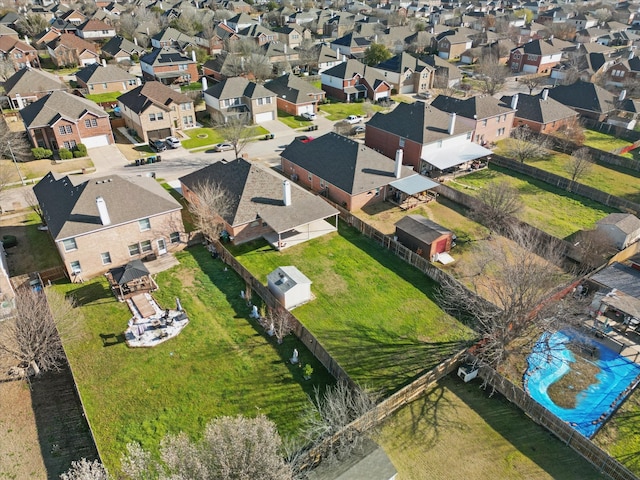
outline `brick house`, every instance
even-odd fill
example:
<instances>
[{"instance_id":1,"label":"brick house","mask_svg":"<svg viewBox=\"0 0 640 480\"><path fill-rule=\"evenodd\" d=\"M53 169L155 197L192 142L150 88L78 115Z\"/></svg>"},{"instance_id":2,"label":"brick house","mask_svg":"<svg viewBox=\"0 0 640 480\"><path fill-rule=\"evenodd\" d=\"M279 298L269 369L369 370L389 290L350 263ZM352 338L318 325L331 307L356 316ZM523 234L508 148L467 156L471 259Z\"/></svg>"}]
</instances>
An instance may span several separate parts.
<instances>
[{"instance_id":1,"label":"brick house","mask_svg":"<svg viewBox=\"0 0 640 480\"><path fill-rule=\"evenodd\" d=\"M74 65L83 66L99 63L99 55L97 46L71 33L64 33L46 45L51 58L55 65L59 67Z\"/></svg>"},{"instance_id":2,"label":"brick house","mask_svg":"<svg viewBox=\"0 0 640 480\"><path fill-rule=\"evenodd\" d=\"M626 59L620 61L612 65L610 69L607 72L608 79L607 83L615 86L622 87L627 84L633 82L640 82L640 57L636 57L633 51L631 51Z\"/></svg>"},{"instance_id":3,"label":"brick house","mask_svg":"<svg viewBox=\"0 0 640 480\"><path fill-rule=\"evenodd\" d=\"M132 260L162 255L183 248L186 244L186 236L180 212L182 206L152 178L143 176L129 178L113 175L85 180L75 185L70 176L59 177L51 171L33 188L48 228L70 278L74 281L80 281L97 276L116 266L123 265Z\"/></svg>"},{"instance_id":4,"label":"brick house","mask_svg":"<svg viewBox=\"0 0 640 480\"><path fill-rule=\"evenodd\" d=\"M143 76L145 80L158 80L166 85L173 84L186 84L198 81L199 75L195 58L195 54L190 57L172 47L164 47L160 49L156 49L140 58L140 63Z\"/></svg>"},{"instance_id":5,"label":"brick house","mask_svg":"<svg viewBox=\"0 0 640 480\"><path fill-rule=\"evenodd\" d=\"M76 79L79 86L86 89L89 94L95 94L113 92L119 92L123 93L139 86L141 82L139 78L114 65L109 65L103 66L100 64L93 64L82 68L76 74Z\"/></svg>"},{"instance_id":6,"label":"brick house","mask_svg":"<svg viewBox=\"0 0 640 480\"><path fill-rule=\"evenodd\" d=\"M550 134L557 131L562 128L575 121L578 115L574 110L553 99L548 96L548 89L544 89L539 95L531 95L520 93L513 96L503 96L500 100L511 105L515 105L516 111L514 119L513 127L526 126L536 133Z\"/></svg>"},{"instance_id":7,"label":"brick house","mask_svg":"<svg viewBox=\"0 0 640 480\"><path fill-rule=\"evenodd\" d=\"M82 143L88 148L114 144L114 139L108 114L95 103L80 97L61 91L55 91L22 109L20 113L33 146L57 150L61 148L73 149L76 145Z\"/></svg>"},{"instance_id":8,"label":"brick house","mask_svg":"<svg viewBox=\"0 0 640 480\"><path fill-rule=\"evenodd\" d=\"M452 60L459 59L465 51L472 47L472 41L466 34L454 32L455 33L442 36L437 42L438 56L441 58L448 60Z\"/></svg>"},{"instance_id":9,"label":"brick house","mask_svg":"<svg viewBox=\"0 0 640 480\"><path fill-rule=\"evenodd\" d=\"M0 39L0 57L11 61L15 71L29 67L39 67L40 65L37 49L26 43L9 36L2 36Z\"/></svg>"},{"instance_id":10,"label":"brick house","mask_svg":"<svg viewBox=\"0 0 640 480\"><path fill-rule=\"evenodd\" d=\"M512 50L509 57L508 65L513 72L521 72L529 74L536 73L547 73L562 60L563 50L570 48L575 48L575 44L552 38L548 40L537 39L532 40Z\"/></svg>"},{"instance_id":11,"label":"brick house","mask_svg":"<svg viewBox=\"0 0 640 480\"><path fill-rule=\"evenodd\" d=\"M161 139L171 136L176 136L179 130L195 127L195 112L193 101L185 95L159 82L150 81L118 97L118 106L128 128L133 128L141 139L146 142L152 139Z\"/></svg>"},{"instance_id":12,"label":"brick house","mask_svg":"<svg viewBox=\"0 0 640 480\"><path fill-rule=\"evenodd\" d=\"M407 53L403 52L391 58L372 67L379 72L395 91L402 94L419 93L426 92L428 89L433 88L435 69L427 64Z\"/></svg>"},{"instance_id":13,"label":"brick house","mask_svg":"<svg viewBox=\"0 0 640 480\"><path fill-rule=\"evenodd\" d=\"M365 65L356 60L350 59L330 68L321 73L321 79L322 89L330 96L348 102L354 101L363 98L367 98L371 100L376 101L389 97L392 89L391 84L384 79L384 75L374 68Z\"/></svg>"},{"instance_id":14,"label":"brick house","mask_svg":"<svg viewBox=\"0 0 640 480\"><path fill-rule=\"evenodd\" d=\"M315 87L310 83L292 74L285 74L275 79L265 83L264 87L277 95L277 108L289 114L298 116L304 113L316 113L318 103L325 99L325 92Z\"/></svg>"},{"instance_id":15,"label":"brick house","mask_svg":"<svg viewBox=\"0 0 640 480\"><path fill-rule=\"evenodd\" d=\"M617 109L616 105L617 97L603 88L593 83L580 80L570 85L561 85L549 90L548 96L579 113L581 117L591 118L597 121L605 121L608 116L616 113Z\"/></svg>"},{"instance_id":16,"label":"brick house","mask_svg":"<svg viewBox=\"0 0 640 480\"><path fill-rule=\"evenodd\" d=\"M68 89L67 85L57 76L43 70L26 68L16 72L16 73L7 79L3 86L6 95L9 99L12 108L19 110L54 91Z\"/></svg>"},{"instance_id":17,"label":"brick house","mask_svg":"<svg viewBox=\"0 0 640 480\"><path fill-rule=\"evenodd\" d=\"M217 123L226 123L228 118L246 115L251 123L259 124L263 122L277 119L277 97L275 93L256 83L241 77L230 77L204 91L203 95L207 111Z\"/></svg>"},{"instance_id":18,"label":"brick house","mask_svg":"<svg viewBox=\"0 0 640 480\"><path fill-rule=\"evenodd\" d=\"M197 193L199 185L213 184L222 185L230 198L228 212L221 217L225 228L234 244L240 244L263 237L277 249L284 248L336 230L338 211L323 200L290 182L280 175L239 158L229 162L216 162L179 179L184 198L190 203L198 202ZM331 217L335 220L333 225L325 220Z\"/></svg>"},{"instance_id":19,"label":"brick house","mask_svg":"<svg viewBox=\"0 0 640 480\"><path fill-rule=\"evenodd\" d=\"M481 144L492 143L509 137L512 128L515 115L515 107L488 95L480 95L462 99L439 94L431 103L434 108L450 113L456 113L461 117L468 119L470 124L474 129L473 141Z\"/></svg>"}]
</instances>

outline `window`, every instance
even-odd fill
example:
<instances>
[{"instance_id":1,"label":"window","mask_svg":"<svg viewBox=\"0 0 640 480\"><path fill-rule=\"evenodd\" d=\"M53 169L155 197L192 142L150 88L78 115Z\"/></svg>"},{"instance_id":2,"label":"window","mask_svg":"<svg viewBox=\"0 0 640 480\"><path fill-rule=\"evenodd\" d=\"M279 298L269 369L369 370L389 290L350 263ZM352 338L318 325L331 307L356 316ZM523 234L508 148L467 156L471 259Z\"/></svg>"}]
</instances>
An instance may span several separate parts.
<instances>
[{"instance_id":1,"label":"window","mask_svg":"<svg viewBox=\"0 0 640 480\"><path fill-rule=\"evenodd\" d=\"M128 246L129 254L130 256L134 256L139 254L140 252L140 248L138 244L137 243Z\"/></svg>"},{"instance_id":2,"label":"window","mask_svg":"<svg viewBox=\"0 0 640 480\"><path fill-rule=\"evenodd\" d=\"M104 252L100 254L101 256L102 264L105 265L111 264L111 260L110 253L108 252Z\"/></svg>"},{"instance_id":3,"label":"window","mask_svg":"<svg viewBox=\"0 0 640 480\"><path fill-rule=\"evenodd\" d=\"M487 119L483 120L482 126L485 127L487 126Z\"/></svg>"},{"instance_id":4,"label":"window","mask_svg":"<svg viewBox=\"0 0 640 480\"><path fill-rule=\"evenodd\" d=\"M466 138L468 139L466 140L470 140L472 136L472 132L467 132Z\"/></svg>"},{"instance_id":5,"label":"window","mask_svg":"<svg viewBox=\"0 0 640 480\"><path fill-rule=\"evenodd\" d=\"M499 128L497 132L497 136L500 136L504 135L505 131L505 128Z\"/></svg>"},{"instance_id":6,"label":"window","mask_svg":"<svg viewBox=\"0 0 640 480\"><path fill-rule=\"evenodd\" d=\"M163 120L163 114L164 113L160 112L156 114L156 119L159 120Z\"/></svg>"},{"instance_id":7,"label":"window","mask_svg":"<svg viewBox=\"0 0 640 480\"><path fill-rule=\"evenodd\" d=\"M74 251L72 250L77 250L77 246L76 242L74 238L70 238L70 239L63 240L63 244L65 252Z\"/></svg>"},{"instance_id":8,"label":"window","mask_svg":"<svg viewBox=\"0 0 640 480\"><path fill-rule=\"evenodd\" d=\"M179 243L180 241L180 233L178 232L172 232L170 235L170 243Z\"/></svg>"},{"instance_id":9,"label":"window","mask_svg":"<svg viewBox=\"0 0 640 480\"><path fill-rule=\"evenodd\" d=\"M85 126L86 128L90 128L97 127L97 119L93 118L91 119L89 119L85 120Z\"/></svg>"},{"instance_id":10,"label":"window","mask_svg":"<svg viewBox=\"0 0 640 480\"><path fill-rule=\"evenodd\" d=\"M180 106L181 110L190 110L191 108L191 104L189 103L181 103Z\"/></svg>"},{"instance_id":11,"label":"window","mask_svg":"<svg viewBox=\"0 0 640 480\"><path fill-rule=\"evenodd\" d=\"M139 220L139 225L140 231L147 231L151 229L150 220L149 218L147 218Z\"/></svg>"},{"instance_id":12,"label":"window","mask_svg":"<svg viewBox=\"0 0 640 480\"><path fill-rule=\"evenodd\" d=\"M155 121L156 119L156 114L154 113L150 113L149 116L149 120L151 121Z\"/></svg>"},{"instance_id":13,"label":"window","mask_svg":"<svg viewBox=\"0 0 640 480\"><path fill-rule=\"evenodd\" d=\"M70 125L67 125L63 126L59 126L59 133L62 135L71 134L72 132L72 128Z\"/></svg>"},{"instance_id":14,"label":"window","mask_svg":"<svg viewBox=\"0 0 640 480\"><path fill-rule=\"evenodd\" d=\"M18 52L15 54L15 58L19 59L22 58L23 54L22 56L22 53Z\"/></svg>"},{"instance_id":15,"label":"window","mask_svg":"<svg viewBox=\"0 0 640 480\"><path fill-rule=\"evenodd\" d=\"M81 273L81 266L79 261L71 261L70 264L72 274L77 275Z\"/></svg>"},{"instance_id":16,"label":"window","mask_svg":"<svg viewBox=\"0 0 640 480\"><path fill-rule=\"evenodd\" d=\"M528 54L527 56L528 60L533 61L537 61L538 57L538 55L532 54Z\"/></svg>"},{"instance_id":17,"label":"window","mask_svg":"<svg viewBox=\"0 0 640 480\"><path fill-rule=\"evenodd\" d=\"M186 64L180 64L179 67L179 71L186 71L188 69L188 65Z\"/></svg>"},{"instance_id":18,"label":"window","mask_svg":"<svg viewBox=\"0 0 640 480\"><path fill-rule=\"evenodd\" d=\"M107 83L103 83L103 88L106 89L108 88L108 84Z\"/></svg>"},{"instance_id":19,"label":"window","mask_svg":"<svg viewBox=\"0 0 640 480\"><path fill-rule=\"evenodd\" d=\"M193 122L193 116L189 115L190 116L184 116L183 119L183 124L192 124Z\"/></svg>"},{"instance_id":20,"label":"window","mask_svg":"<svg viewBox=\"0 0 640 480\"><path fill-rule=\"evenodd\" d=\"M75 140L72 140L68 141L64 141L63 144L64 148L65 148L70 150L76 147L76 145L77 145Z\"/></svg>"},{"instance_id":21,"label":"window","mask_svg":"<svg viewBox=\"0 0 640 480\"><path fill-rule=\"evenodd\" d=\"M150 252L152 249L151 240L147 240L140 243L140 246L143 253L148 252Z\"/></svg>"},{"instance_id":22,"label":"window","mask_svg":"<svg viewBox=\"0 0 640 480\"><path fill-rule=\"evenodd\" d=\"M128 80L128 84L129 86L133 86L136 85L136 80L134 79L130 79L132 80Z\"/></svg>"}]
</instances>

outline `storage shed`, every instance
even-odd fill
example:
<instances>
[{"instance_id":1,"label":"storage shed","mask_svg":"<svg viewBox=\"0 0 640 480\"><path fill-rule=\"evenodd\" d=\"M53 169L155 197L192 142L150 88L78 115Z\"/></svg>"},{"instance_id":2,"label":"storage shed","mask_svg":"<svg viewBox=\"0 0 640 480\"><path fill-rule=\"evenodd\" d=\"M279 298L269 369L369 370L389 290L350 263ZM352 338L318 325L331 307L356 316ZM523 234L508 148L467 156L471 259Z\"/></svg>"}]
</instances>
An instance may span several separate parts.
<instances>
[{"instance_id":1,"label":"storage shed","mask_svg":"<svg viewBox=\"0 0 640 480\"><path fill-rule=\"evenodd\" d=\"M276 269L267 275L267 283L269 289L285 308L292 309L311 300L311 281L301 272L295 266L283 266Z\"/></svg>"},{"instance_id":2,"label":"storage shed","mask_svg":"<svg viewBox=\"0 0 640 480\"><path fill-rule=\"evenodd\" d=\"M421 215L408 215L395 223L396 229L395 234L399 242L403 245L422 256L431 260L435 258L437 254L449 252L451 248L454 234L449 230Z\"/></svg>"},{"instance_id":3,"label":"storage shed","mask_svg":"<svg viewBox=\"0 0 640 480\"><path fill-rule=\"evenodd\" d=\"M612 243L617 248L621 250L640 239L640 219L631 214L621 213L612 213L597 222L596 226L596 230L605 233Z\"/></svg>"}]
</instances>

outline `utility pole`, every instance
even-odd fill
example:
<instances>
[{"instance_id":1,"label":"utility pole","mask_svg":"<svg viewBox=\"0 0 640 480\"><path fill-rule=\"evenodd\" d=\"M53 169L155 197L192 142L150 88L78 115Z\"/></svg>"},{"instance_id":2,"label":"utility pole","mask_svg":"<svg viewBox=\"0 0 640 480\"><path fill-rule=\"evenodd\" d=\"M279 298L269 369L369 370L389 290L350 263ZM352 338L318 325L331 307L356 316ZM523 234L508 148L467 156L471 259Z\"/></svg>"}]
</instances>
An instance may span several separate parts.
<instances>
[{"instance_id":1,"label":"utility pole","mask_svg":"<svg viewBox=\"0 0 640 480\"><path fill-rule=\"evenodd\" d=\"M24 177L22 175L18 165L14 154L11 147L11 142L9 141L8 140L7 144L15 166L22 184L24 187L26 184Z\"/></svg>"}]
</instances>

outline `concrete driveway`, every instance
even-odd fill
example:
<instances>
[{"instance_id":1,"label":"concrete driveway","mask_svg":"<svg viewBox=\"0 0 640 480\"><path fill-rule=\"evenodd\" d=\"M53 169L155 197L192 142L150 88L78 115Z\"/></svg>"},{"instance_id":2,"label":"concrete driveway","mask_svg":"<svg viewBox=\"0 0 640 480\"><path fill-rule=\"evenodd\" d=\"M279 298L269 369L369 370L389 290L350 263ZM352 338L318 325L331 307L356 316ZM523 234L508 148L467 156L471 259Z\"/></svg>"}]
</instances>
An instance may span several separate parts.
<instances>
[{"instance_id":1,"label":"concrete driveway","mask_svg":"<svg viewBox=\"0 0 640 480\"><path fill-rule=\"evenodd\" d=\"M109 172L124 166L130 163L115 144L93 148L88 149L88 153L92 160L95 166L97 175L101 175L108 174Z\"/></svg>"}]
</instances>

